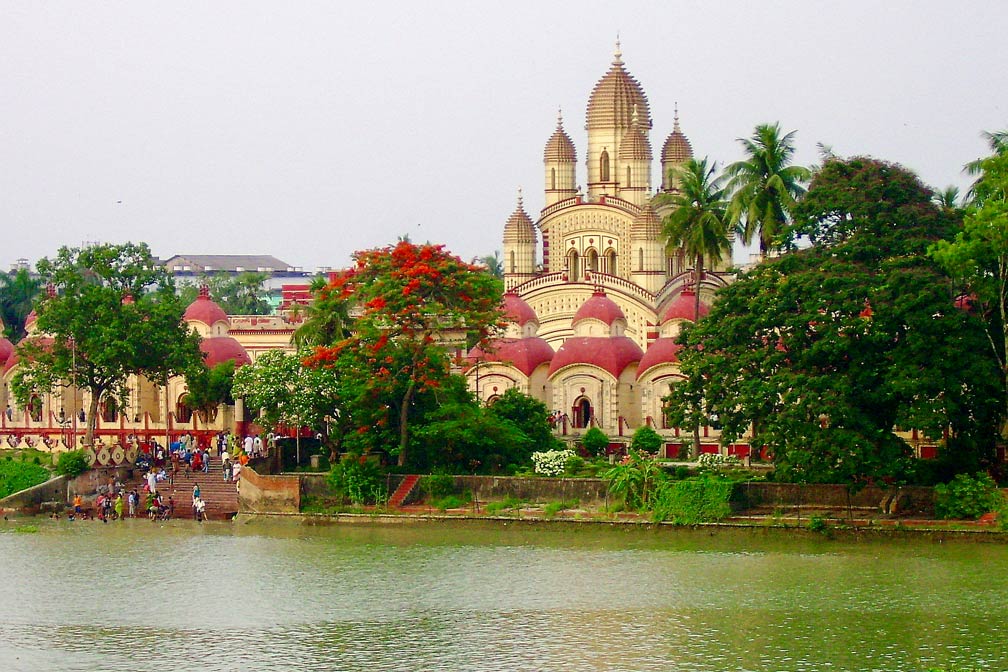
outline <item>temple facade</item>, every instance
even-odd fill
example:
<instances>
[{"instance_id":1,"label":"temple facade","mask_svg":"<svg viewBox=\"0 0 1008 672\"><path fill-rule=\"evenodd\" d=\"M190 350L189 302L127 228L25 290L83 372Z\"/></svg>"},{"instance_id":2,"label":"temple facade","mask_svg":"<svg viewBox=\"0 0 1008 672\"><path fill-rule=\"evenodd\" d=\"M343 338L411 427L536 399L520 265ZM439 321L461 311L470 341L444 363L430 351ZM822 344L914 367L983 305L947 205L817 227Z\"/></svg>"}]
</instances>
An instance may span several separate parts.
<instances>
[{"instance_id":1,"label":"temple facade","mask_svg":"<svg viewBox=\"0 0 1008 672\"><path fill-rule=\"evenodd\" d=\"M692 157L692 148L674 111L670 130L663 143L656 176L650 135L655 126L649 101L641 85L627 70L618 44L611 65L590 93L586 110L584 167L585 189L578 182L578 151L561 118L545 144L543 206L534 220L526 210L522 193L503 228L504 305L511 322L505 337L485 348L470 351L467 375L471 389L486 403L513 387L545 402L557 414L559 432L575 438L590 426L598 427L618 443L640 426L648 425L665 435L669 450L675 450L690 433L665 424L662 399L680 376L674 340L683 323L696 318L693 263L680 249L667 249L662 232L662 218L669 212L668 199L677 190L673 169ZM706 313L715 291L730 282L730 254L723 261L705 260L706 271L701 281L701 316ZM704 450L718 450L719 437L715 428L704 428ZM745 447L728 447L734 453Z\"/></svg>"}]
</instances>

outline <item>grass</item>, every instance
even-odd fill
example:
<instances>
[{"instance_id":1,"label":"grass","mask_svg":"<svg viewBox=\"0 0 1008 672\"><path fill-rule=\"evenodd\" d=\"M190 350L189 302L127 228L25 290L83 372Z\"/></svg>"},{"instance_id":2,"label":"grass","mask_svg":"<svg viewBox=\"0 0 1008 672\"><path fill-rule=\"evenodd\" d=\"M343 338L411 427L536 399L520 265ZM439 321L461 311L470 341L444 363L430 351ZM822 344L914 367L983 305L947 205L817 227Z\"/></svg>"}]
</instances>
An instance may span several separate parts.
<instances>
[{"instance_id":1,"label":"grass","mask_svg":"<svg viewBox=\"0 0 1008 672\"><path fill-rule=\"evenodd\" d=\"M502 500L487 503L484 508L485 512L489 515L494 515L506 510L516 510L526 503L525 500L522 500L509 495Z\"/></svg>"},{"instance_id":2,"label":"grass","mask_svg":"<svg viewBox=\"0 0 1008 672\"><path fill-rule=\"evenodd\" d=\"M579 502L576 500L565 500L550 502L545 505L543 511L545 517L552 518L562 511L575 508L578 506Z\"/></svg>"},{"instance_id":3,"label":"grass","mask_svg":"<svg viewBox=\"0 0 1008 672\"><path fill-rule=\"evenodd\" d=\"M469 504L472 496L468 493L461 495L449 495L445 497L431 501L431 506L441 511L445 511L448 509L462 508Z\"/></svg>"}]
</instances>

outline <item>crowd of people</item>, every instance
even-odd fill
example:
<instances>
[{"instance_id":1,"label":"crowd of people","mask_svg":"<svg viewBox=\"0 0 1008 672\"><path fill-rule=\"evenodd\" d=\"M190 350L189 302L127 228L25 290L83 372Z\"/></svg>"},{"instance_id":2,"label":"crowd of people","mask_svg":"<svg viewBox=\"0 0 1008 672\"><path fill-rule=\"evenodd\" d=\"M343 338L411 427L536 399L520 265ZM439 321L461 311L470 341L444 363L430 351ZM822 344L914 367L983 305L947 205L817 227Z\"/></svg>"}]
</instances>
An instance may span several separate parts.
<instances>
[{"instance_id":1,"label":"crowd of people","mask_svg":"<svg viewBox=\"0 0 1008 672\"><path fill-rule=\"evenodd\" d=\"M241 438L229 432L223 431L202 446L188 433L166 447L161 445L154 438L147 444L138 444L138 456L134 465L142 472L142 486L128 491L120 480L112 479L96 488L93 510L84 506L84 498L79 494L74 497L72 510L67 516L72 520L93 517L104 522L146 516L153 520L168 520L176 514L175 480L183 471L188 477L195 473L210 474L211 448L215 448L221 460L221 476L225 482L238 484L241 471L251 459L266 458L275 447L275 436L269 433L265 441L256 433ZM192 518L199 522L205 521L207 504L198 483L194 482L192 494ZM172 494L164 495L169 488Z\"/></svg>"}]
</instances>

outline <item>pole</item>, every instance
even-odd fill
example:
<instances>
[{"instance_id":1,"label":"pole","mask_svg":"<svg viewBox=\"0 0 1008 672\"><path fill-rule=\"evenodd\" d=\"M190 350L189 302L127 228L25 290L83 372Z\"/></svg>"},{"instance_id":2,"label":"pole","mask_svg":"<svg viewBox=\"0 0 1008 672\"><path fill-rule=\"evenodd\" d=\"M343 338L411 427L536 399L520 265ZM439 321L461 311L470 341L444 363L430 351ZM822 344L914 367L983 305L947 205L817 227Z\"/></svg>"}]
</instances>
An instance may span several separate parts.
<instances>
[{"instance_id":1,"label":"pole","mask_svg":"<svg viewBox=\"0 0 1008 672\"><path fill-rule=\"evenodd\" d=\"M67 450L75 450L77 445L76 439L77 429L77 392L78 386L76 378L76 340L71 336L70 341L72 353L72 365L71 374L73 389L73 400L71 416L73 430L72 431L71 444Z\"/></svg>"}]
</instances>

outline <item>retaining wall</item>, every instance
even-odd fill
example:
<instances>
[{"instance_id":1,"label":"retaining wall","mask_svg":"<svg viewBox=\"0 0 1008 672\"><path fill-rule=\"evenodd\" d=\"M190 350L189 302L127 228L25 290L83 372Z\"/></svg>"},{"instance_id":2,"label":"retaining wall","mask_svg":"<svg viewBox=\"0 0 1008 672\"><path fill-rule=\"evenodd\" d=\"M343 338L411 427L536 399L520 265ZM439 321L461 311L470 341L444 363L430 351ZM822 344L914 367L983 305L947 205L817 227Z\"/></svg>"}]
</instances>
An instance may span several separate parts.
<instances>
[{"instance_id":1,"label":"retaining wall","mask_svg":"<svg viewBox=\"0 0 1008 672\"><path fill-rule=\"evenodd\" d=\"M44 502L58 502L60 512L66 500L67 484L68 480L67 476L57 476L45 482L10 495L0 500L0 510L17 510L30 513L38 511Z\"/></svg>"},{"instance_id":2,"label":"retaining wall","mask_svg":"<svg viewBox=\"0 0 1008 672\"><path fill-rule=\"evenodd\" d=\"M238 492L239 512L272 512L295 513L300 512L301 500L301 479L299 474L269 475L260 475L254 469L247 467L241 470Z\"/></svg>"}]
</instances>

